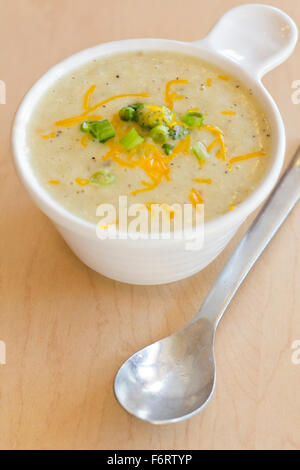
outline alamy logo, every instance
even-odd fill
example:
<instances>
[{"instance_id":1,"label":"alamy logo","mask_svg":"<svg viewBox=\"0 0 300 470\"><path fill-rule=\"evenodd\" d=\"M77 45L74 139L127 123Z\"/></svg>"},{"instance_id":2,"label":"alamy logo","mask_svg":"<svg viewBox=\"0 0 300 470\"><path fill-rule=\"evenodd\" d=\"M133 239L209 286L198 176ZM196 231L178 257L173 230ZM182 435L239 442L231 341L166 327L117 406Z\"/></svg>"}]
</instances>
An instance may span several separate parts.
<instances>
[{"instance_id":1,"label":"alamy logo","mask_svg":"<svg viewBox=\"0 0 300 470\"><path fill-rule=\"evenodd\" d=\"M185 250L199 250L203 247L204 237L204 204L197 204L194 208L192 204L170 204L161 203L132 204L128 206L127 200L127 196L120 196L118 207L116 207L112 204L100 204L97 208L96 214L100 219L96 227L96 234L99 239L130 239L134 240L143 239L162 239L167 240L171 239L180 240L185 240Z\"/></svg>"},{"instance_id":2,"label":"alamy logo","mask_svg":"<svg viewBox=\"0 0 300 470\"><path fill-rule=\"evenodd\" d=\"M5 342L0 340L0 365L5 365L6 363L6 346Z\"/></svg>"},{"instance_id":3,"label":"alamy logo","mask_svg":"<svg viewBox=\"0 0 300 470\"><path fill-rule=\"evenodd\" d=\"M291 96L292 103L297 105L300 104L300 80L294 80L291 85L292 89L295 89Z\"/></svg>"},{"instance_id":4,"label":"alamy logo","mask_svg":"<svg viewBox=\"0 0 300 470\"><path fill-rule=\"evenodd\" d=\"M6 104L6 85L4 81L0 80L0 104Z\"/></svg>"},{"instance_id":5,"label":"alamy logo","mask_svg":"<svg viewBox=\"0 0 300 470\"><path fill-rule=\"evenodd\" d=\"M292 342L291 348L295 351L292 353L291 360L294 365L299 365L300 363L300 340L296 340Z\"/></svg>"}]
</instances>

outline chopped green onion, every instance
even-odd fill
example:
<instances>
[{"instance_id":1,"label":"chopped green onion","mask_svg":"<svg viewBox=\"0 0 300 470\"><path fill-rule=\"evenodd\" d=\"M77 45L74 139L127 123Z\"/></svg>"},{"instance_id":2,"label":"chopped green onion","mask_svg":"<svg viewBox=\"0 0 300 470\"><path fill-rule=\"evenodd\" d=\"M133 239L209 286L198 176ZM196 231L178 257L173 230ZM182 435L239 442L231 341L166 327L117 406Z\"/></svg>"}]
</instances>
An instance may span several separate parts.
<instances>
[{"instance_id":1,"label":"chopped green onion","mask_svg":"<svg viewBox=\"0 0 300 470\"><path fill-rule=\"evenodd\" d=\"M199 127L203 124L203 120L204 118L202 114L197 112L187 112L184 117L183 120L184 123L193 128L195 127Z\"/></svg>"},{"instance_id":2,"label":"chopped green onion","mask_svg":"<svg viewBox=\"0 0 300 470\"><path fill-rule=\"evenodd\" d=\"M103 169L94 173L90 178L90 183L95 186L99 186L106 185L113 183L115 180L115 176L107 169Z\"/></svg>"},{"instance_id":3,"label":"chopped green onion","mask_svg":"<svg viewBox=\"0 0 300 470\"><path fill-rule=\"evenodd\" d=\"M106 120L96 121L85 121L81 123L80 129L84 132L90 133L90 134L100 142L104 142L111 138L115 136L116 134L115 130L109 121L105 119Z\"/></svg>"},{"instance_id":4,"label":"chopped green onion","mask_svg":"<svg viewBox=\"0 0 300 470\"><path fill-rule=\"evenodd\" d=\"M157 125L151 130L150 135L155 142L160 143L164 143L167 138L169 134L168 128L165 126L161 125Z\"/></svg>"},{"instance_id":5,"label":"chopped green onion","mask_svg":"<svg viewBox=\"0 0 300 470\"><path fill-rule=\"evenodd\" d=\"M194 154L200 162L204 162L210 155L209 155L205 146L202 142L198 141L192 148L192 150Z\"/></svg>"},{"instance_id":6,"label":"chopped green onion","mask_svg":"<svg viewBox=\"0 0 300 470\"><path fill-rule=\"evenodd\" d=\"M134 109L135 112L133 120L137 122L139 121L141 113L141 111L144 107L144 104L142 103L136 103L132 105L129 106Z\"/></svg>"},{"instance_id":7,"label":"chopped green onion","mask_svg":"<svg viewBox=\"0 0 300 470\"><path fill-rule=\"evenodd\" d=\"M120 119L124 121L130 121L134 120L136 112L136 108L135 110L134 107L128 106L124 107L122 107L119 112Z\"/></svg>"},{"instance_id":8,"label":"chopped green onion","mask_svg":"<svg viewBox=\"0 0 300 470\"><path fill-rule=\"evenodd\" d=\"M179 125L175 125L169 130L169 134L172 139L175 140L184 138L186 135L190 133L190 129L188 127Z\"/></svg>"},{"instance_id":9,"label":"chopped green onion","mask_svg":"<svg viewBox=\"0 0 300 470\"><path fill-rule=\"evenodd\" d=\"M132 105L129 106L132 108L136 111L144 107L144 104L142 103L136 103Z\"/></svg>"},{"instance_id":10,"label":"chopped green onion","mask_svg":"<svg viewBox=\"0 0 300 470\"><path fill-rule=\"evenodd\" d=\"M166 143L162 145L162 147L166 155L170 155L170 154L172 151L174 147L172 144Z\"/></svg>"},{"instance_id":11,"label":"chopped green onion","mask_svg":"<svg viewBox=\"0 0 300 470\"><path fill-rule=\"evenodd\" d=\"M132 128L128 134L123 137L120 141L120 143L124 148L126 151L130 151L130 150L143 142L144 140L138 133L135 128Z\"/></svg>"}]
</instances>

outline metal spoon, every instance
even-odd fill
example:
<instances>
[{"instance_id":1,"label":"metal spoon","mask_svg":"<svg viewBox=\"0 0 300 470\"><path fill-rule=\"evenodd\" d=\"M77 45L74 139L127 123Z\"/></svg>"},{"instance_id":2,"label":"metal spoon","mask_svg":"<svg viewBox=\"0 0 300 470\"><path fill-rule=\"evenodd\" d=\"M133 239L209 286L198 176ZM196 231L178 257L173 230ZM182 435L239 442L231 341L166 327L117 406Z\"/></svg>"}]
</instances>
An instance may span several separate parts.
<instances>
[{"instance_id":1,"label":"metal spoon","mask_svg":"<svg viewBox=\"0 0 300 470\"><path fill-rule=\"evenodd\" d=\"M162 424L179 421L189 418L201 410L211 398L214 390L216 376L215 371L214 346L215 331L223 313L247 274L286 218L300 197L300 146L290 165L269 198L222 271L195 318L182 330L141 350L129 358L120 368L115 378L114 388L117 399L128 412L141 419L157 424Z\"/></svg>"}]
</instances>

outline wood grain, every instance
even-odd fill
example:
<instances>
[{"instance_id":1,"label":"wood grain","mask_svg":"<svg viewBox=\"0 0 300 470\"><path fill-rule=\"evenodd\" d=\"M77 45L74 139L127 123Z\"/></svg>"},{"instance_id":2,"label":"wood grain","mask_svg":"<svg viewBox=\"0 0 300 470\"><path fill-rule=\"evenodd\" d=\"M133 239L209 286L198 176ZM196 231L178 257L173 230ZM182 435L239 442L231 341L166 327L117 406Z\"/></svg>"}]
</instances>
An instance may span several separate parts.
<instances>
[{"instance_id":1,"label":"wood grain","mask_svg":"<svg viewBox=\"0 0 300 470\"><path fill-rule=\"evenodd\" d=\"M33 204L19 183L12 164L9 136L13 115L23 95L38 77L58 61L79 50L101 42L133 37L161 37L192 41L204 36L220 15L229 8L246 2L231 0L110 0L108 9L104 0L89 0L88 5L80 0L0 0L0 77L7 85L7 105L0 105L0 340L6 341L7 365L0 365L0 449L290 449L300 448L300 367L291 362L291 343L300 337L300 205L295 209L250 274L230 306L220 325L216 345L218 376L215 396L204 411L188 421L177 424L157 427L132 418L116 403L112 387L114 375L122 361L139 348L176 330L192 318L246 226L218 259L198 275L184 281L161 287L140 287L124 285L104 278L86 267L73 255L48 220ZM291 59L266 77L265 83L277 102L284 118L287 131L287 162L299 143L300 105L291 104L292 80L300 80L299 46ZM300 3L293 0L263 1L282 8L300 25Z\"/></svg>"}]
</instances>

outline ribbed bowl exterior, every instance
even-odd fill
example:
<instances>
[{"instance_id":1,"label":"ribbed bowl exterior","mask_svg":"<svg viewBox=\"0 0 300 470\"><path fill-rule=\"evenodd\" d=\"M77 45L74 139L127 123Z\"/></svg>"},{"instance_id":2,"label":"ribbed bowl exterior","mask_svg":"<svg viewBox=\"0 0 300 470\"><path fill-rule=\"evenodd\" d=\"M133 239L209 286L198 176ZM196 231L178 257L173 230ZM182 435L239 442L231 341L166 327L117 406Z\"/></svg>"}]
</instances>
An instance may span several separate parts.
<instances>
[{"instance_id":1,"label":"ribbed bowl exterior","mask_svg":"<svg viewBox=\"0 0 300 470\"><path fill-rule=\"evenodd\" d=\"M240 224L208 238L204 236L204 244L200 250L186 250L186 240L155 240L109 239L101 240L97 238L95 229L95 239L91 239L56 224L57 229L78 258L92 269L105 276L115 280L131 284L150 285L169 283L188 277L200 271L219 255L235 233Z\"/></svg>"}]
</instances>

